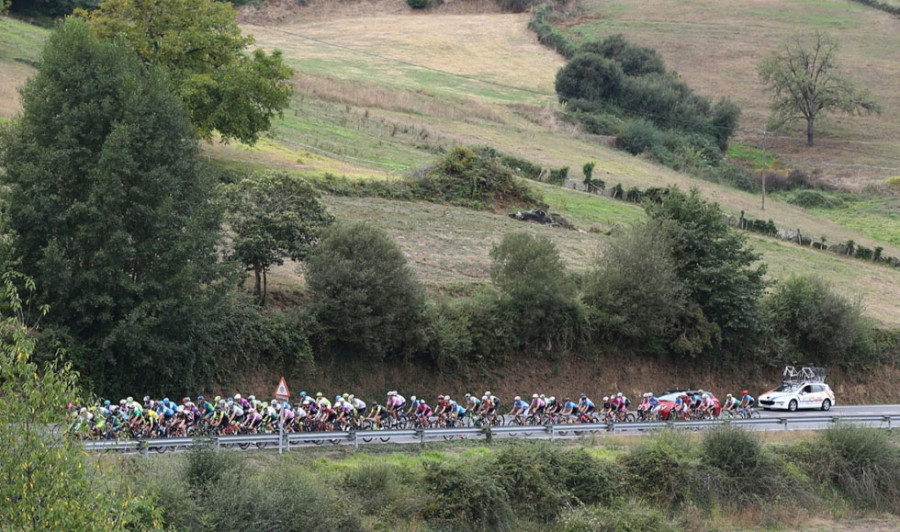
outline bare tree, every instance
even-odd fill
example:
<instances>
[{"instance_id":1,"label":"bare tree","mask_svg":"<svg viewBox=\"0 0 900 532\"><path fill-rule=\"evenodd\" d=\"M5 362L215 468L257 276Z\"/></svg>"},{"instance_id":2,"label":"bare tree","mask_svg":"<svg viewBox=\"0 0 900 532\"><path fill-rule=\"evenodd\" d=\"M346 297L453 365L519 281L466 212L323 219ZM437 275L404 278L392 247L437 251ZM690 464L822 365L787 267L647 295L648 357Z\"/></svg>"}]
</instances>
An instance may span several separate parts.
<instances>
[{"instance_id":1,"label":"bare tree","mask_svg":"<svg viewBox=\"0 0 900 532\"><path fill-rule=\"evenodd\" d=\"M759 77L772 96L772 108L777 122L784 123L803 118L807 124L807 146L814 146L814 126L816 118L831 110L854 114L866 114L880 111L880 107L867 90L859 90L840 72L835 55L839 43L826 34L817 31L814 35L793 37L781 44L778 49L758 65Z\"/></svg>"}]
</instances>

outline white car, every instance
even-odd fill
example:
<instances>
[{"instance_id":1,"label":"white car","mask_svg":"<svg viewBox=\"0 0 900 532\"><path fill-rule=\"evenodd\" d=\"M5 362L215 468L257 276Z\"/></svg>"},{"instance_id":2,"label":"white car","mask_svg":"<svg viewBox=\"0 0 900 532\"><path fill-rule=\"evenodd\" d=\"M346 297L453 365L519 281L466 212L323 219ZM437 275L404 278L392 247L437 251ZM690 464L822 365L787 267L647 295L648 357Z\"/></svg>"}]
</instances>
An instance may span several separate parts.
<instances>
[{"instance_id":1,"label":"white car","mask_svg":"<svg viewBox=\"0 0 900 532\"><path fill-rule=\"evenodd\" d=\"M816 382L785 383L775 389L760 395L758 405L765 409L781 409L791 411L799 409L819 409L826 411L835 405L835 397L833 392L827 384Z\"/></svg>"}]
</instances>

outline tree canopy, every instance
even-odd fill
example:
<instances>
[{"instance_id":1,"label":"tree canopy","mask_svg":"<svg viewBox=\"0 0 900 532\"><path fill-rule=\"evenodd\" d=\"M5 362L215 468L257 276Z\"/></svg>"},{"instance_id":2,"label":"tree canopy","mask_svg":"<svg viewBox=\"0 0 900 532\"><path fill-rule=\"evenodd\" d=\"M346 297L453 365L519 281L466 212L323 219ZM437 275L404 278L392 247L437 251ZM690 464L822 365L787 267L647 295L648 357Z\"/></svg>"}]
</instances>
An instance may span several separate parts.
<instances>
[{"instance_id":1,"label":"tree canopy","mask_svg":"<svg viewBox=\"0 0 900 532\"><path fill-rule=\"evenodd\" d=\"M402 251L384 230L365 223L357 223L349 225L337 225L329 229L306 263L306 280L313 297L313 311L321 333L320 338L334 347L337 352L345 351L378 359L407 354L423 340L418 337L424 308L424 289L415 277Z\"/></svg>"},{"instance_id":2,"label":"tree canopy","mask_svg":"<svg viewBox=\"0 0 900 532\"><path fill-rule=\"evenodd\" d=\"M285 173L269 172L243 180L226 188L225 195L228 207L227 221L233 233L232 247L234 257L255 275L255 293L261 303L266 300L267 272L272 265L281 265L285 256L297 261L304 260L317 241L322 230L333 222L333 218L318 200L318 194L312 185L304 180Z\"/></svg>"},{"instance_id":3,"label":"tree canopy","mask_svg":"<svg viewBox=\"0 0 900 532\"><path fill-rule=\"evenodd\" d=\"M814 146L814 127L816 119L831 111L850 113L865 113L880 112L880 107L867 90L858 90L851 81L841 73L836 56L838 42L827 34L818 32L810 36L795 37L783 43L757 66L759 77L772 97L772 109L777 120L784 123L799 119L805 120L807 125L807 146Z\"/></svg>"},{"instance_id":4,"label":"tree canopy","mask_svg":"<svg viewBox=\"0 0 900 532\"><path fill-rule=\"evenodd\" d=\"M289 81L294 71L284 64L280 51L276 50L270 54L258 49L249 54L245 51L255 42L251 36L243 36L237 24L235 11L231 4L210 0L104 0L96 10L77 12L90 22L92 32L103 38L120 38L127 42L147 64L162 66L167 70L175 91L181 98L197 131L202 138L211 139L215 131L225 140L233 139L252 144L271 126L271 122L289 103L293 88Z\"/></svg>"},{"instance_id":5,"label":"tree canopy","mask_svg":"<svg viewBox=\"0 0 900 532\"><path fill-rule=\"evenodd\" d=\"M0 160L3 188L4 228L10 240L10 255L41 288L40 301L53 307L46 322L67 345L67 354L100 391L151 392L165 386L188 386L203 375L202 331L209 299L220 285L217 252L221 216L213 197L214 180L196 161L198 147L187 116L158 68L148 68L126 47L96 39L82 21L69 19L51 35L42 54L38 73L21 88L23 115L0 136Z\"/></svg>"}]
</instances>

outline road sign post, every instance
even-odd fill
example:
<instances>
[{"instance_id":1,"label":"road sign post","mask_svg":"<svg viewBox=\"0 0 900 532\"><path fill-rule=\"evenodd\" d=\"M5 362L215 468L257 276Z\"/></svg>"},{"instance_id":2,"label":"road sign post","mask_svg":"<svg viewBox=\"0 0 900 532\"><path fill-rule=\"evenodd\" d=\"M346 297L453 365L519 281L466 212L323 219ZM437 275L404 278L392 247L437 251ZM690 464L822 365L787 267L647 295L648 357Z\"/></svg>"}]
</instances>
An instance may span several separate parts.
<instances>
[{"instance_id":1,"label":"road sign post","mask_svg":"<svg viewBox=\"0 0 900 532\"><path fill-rule=\"evenodd\" d=\"M274 394L275 398L285 402L289 401L290 393L285 380L283 376L282 376ZM279 454L283 454L284 442L284 413L286 408L283 404L279 414L279 441L278 450Z\"/></svg>"}]
</instances>

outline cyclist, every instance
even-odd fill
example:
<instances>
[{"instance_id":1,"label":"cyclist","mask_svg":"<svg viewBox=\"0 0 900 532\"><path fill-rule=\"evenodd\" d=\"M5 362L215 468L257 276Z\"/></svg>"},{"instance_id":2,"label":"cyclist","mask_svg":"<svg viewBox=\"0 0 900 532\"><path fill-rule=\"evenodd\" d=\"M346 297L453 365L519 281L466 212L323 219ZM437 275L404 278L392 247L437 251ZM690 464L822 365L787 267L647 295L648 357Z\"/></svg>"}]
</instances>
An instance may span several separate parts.
<instances>
[{"instance_id":1,"label":"cyclist","mask_svg":"<svg viewBox=\"0 0 900 532\"><path fill-rule=\"evenodd\" d=\"M530 404L529 409L534 415L541 417L544 415L546 408L546 400L543 396L543 394L540 395L536 393L532 395L532 400Z\"/></svg>"},{"instance_id":2,"label":"cyclist","mask_svg":"<svg viewBox=\"0 0 900 532\"><path fill-rule=\"evenodd\" d=\"M214 409L213 405L209 402L205 400L204 396L200 395L197 399L198 405L198 410L200 417L206 419L210 419L214 413Z\"/></svg>"},{"instance_id":3,"label":"cyclist","mask_svg":"<svg viewBox=\"0 0 900 532\"><path fill-rule=\"evenodd\" d=\"M388 415L386 411L384 411L382 407L377 401L373 401L372 406L369 410L369 414L363 421L371 421L375 423L376 428L382 428L382 422Z\"/></svg>"},{"instance_id":4,"label":"cyclist","mask_svg":"<svg viewBox=\"0 0 900 532\"><path fill-rule=\"evenodd\" d=\"M481 412L482 416L488 423L492 423L495 418L496 406L492 398L487 395L483 395L481 399Z\"/></svg>"},{"instance_id":5,"label":"cyclist","mask_svg":"<svg viewBox=\"0 0 900 532\"><path fill-rule=\"evenodd\" d=\"M433 414L431 407L423 400L422 400L416 410L415 416L419 419L423 427L427 428L429 425L430 418Z\"/></svg>"},{"instance_id":6,"label":"cyclist","mask_svg":"<svg viewBox=\"0 0 900 532\"><path fill-rule=\"evenodd\" d=\"M241 428L254 434L256 434L260 425L262 424L263 416L253 407L251 407L246 414L246 418L244 422L241 426Z\"/></svg>"},{"instance_id":7,"label":"cyclist","mask_svg":"<svg viewBox=\"0 0 900 532\"><path fill-rule=\"evenodd\" d=\"M449 398L444 395L438 395L437 400L436 408L434 410L434 414L439 417L449 411Z\"/></svg>"},{"instance_id":8,"label":"cyclist","mask_svg":"<svg viewBox=\"0 0 900 532\"><path fill-rule=\"evenodd\" d=\"M245 412L241 405L231 400L228 413L228 423L230 424L241 425L244 420Z\"/></svg>"},{"instance_id":9,"label":"cyclist","mask_svg":"<svg viewBox=\"0 0 900 532\"><path fill-rule=\"evenodd\" d=\"M490 391L486 391L485 396L490 400L493 405L494 410L499 410L501 403L499 397L492 395Z\"/></svg>"},{"instance_id":10,"label":"cyclist","mask_svg":"<svg viewBox=\"0 0 900 532\"><path fill-rule=\"evenodd\" d=\"M469 393L465 393L466 403L466 410L471 413L479 412L481 405L481 400L477 397Z\"/></svg>"},{"instance_id":11,"label":"cyclist","mask_svg":"<svg viewBox=\"0 0 900 532\"><path fill-rule=\"evenodd\" d=\"M563 401L562 408L560 412L560 416L570 416L574 414L577 410L577 405L567 396Z\"/></svg>"},{"instance_id":12,"label":"cyclist","mask_svg":"<svg viewBox=\"0 0 900 532\"><path fill-rule=\"evenodd\" d=\"M337 422L342 423L348 423L352 420L353 407L349 403L345 401L343 397L340 397L338 401L337 400L336 410L338 414Z\"/></svg>"},{"instance_id":13,"label":"cyclist","mask_svg":"<svg viewBox=\"0 0 900 532\"><path fill-rule=\"evenodd\" d=\"M638 419L646 419L649 415L651 410L650 401L651 393L647 392L642 395L642 399L637 409Z\"/></svg>"},{"instance_id":14,"label":"cyclist","mask_svg":"<svg viewBox=\"0 0 900 532\"><path fill-rule=\"evenodd\" d=\"M330 409L333 406L330 400L326 397L320 392L318 392L316 401L320 407L325 407Z\"/></svg>"},{"instance_id":15,"label":"cyclist","mask_svg":"<svg viewBox=\"0 0 900 532\"><path fill-rule=\"evenodd\" d=\"M410 395L410 403L409 407L405 413L407 417L413 416L416 411L418 407L423 401L419 399L414 395Z\"/></svg>"},{"instance_id":16,"label":"cyclist","mask_svg":"<svg viewBox=\"0 0 900 532\"><path fill-rule=\"evenodd\" d=\"M350 403L356 411L358 417L365 417L366 410L367 406L365 402L358 398L353 394L349 394L349 401Z\"/></svg>"},{"instance_id":17,"label":"cyclist","mask_svg":"<svg viewBox=\"0 0 900 532\"><path fill-rule=\"evenodd\" d=\"M715 412L714 410L715 404L709 393L704 393L701 397L701 402L699 407L700 411L710 416L710 417L714 417Z\"/></svg>"},{"instance_id":18,"label":"cyclist","mask_svg":"<svg viewBox=\"0 0 900 532\"><path fill-rule=\"evenodd\" d=\"M753 396L751 396L748 390L742 390L742 398L739 407L742 408L747 418L751 417L752 409L755 403L755 400Z\"/></svg>"},{"instance_id":19,"label":"cyclist","mask_svg":"<svg viewBox=\"0 0 900 532\"><path fill-rule=\"evenodd\" d=\"M723 406L723 411L727 411L731 414L735 414L739 405L740 401L738 401L731 393L727 393L725 402Z\"/></svg>"},{"instance_id":20,"label":"cyclist","mask_svg":"<svg viewBox=\"0 0 900 532\"><path fill-rule=\"evenodd\" d=\"M399 395L397 391L391 391L386 395L388 396L387 400L386 407L391 416L396 420L398 410L402 410L406 403L406 400L403 396Z\"/></svg>"},{"instance_id":21,"label":"cyclist","mask_svg":"<svg viewBox=\"0 0 900 532\"><path fill-rule=\"evenodd\" d=\"M552 416L558 414L561 409L561 404L556 400L555 396L551 396L546 399L546 404L545 411L548 415Z\"/></svg>"},{"instance_id":22,"label":"cyclist","mask_svg":"<svg viewBox=\"0 0 900 532\"><path fill-rule=\"evenodd\" d=\"M449 395L445 395L445 400L447 403L447 413L448 417L454 421L457 421L460 417L460 411L461 409L464 416L466 410L460 406L455 400L451 399Z\"/></svg>"},{"instance_id":23,"label":"cyclist","mask_svg":"<svg viewBox=\"0 0 900 532\"><path fill-rule=\"evenodd\" d=\"M512 408L508 415L511 415L518 419L520 422L524 420L522 418L526 416L529 409L529 404L522 400L520 396L515 396Z\"/></svg>"},{"instance_id":24,"label":"cyclist","mask_svg":"<svg viewBox=\"0 0 900 532\"><path fill-rule=\"evenodd\" d=\"M686 394L681 394L676 398L675 403L672 410L675 414L683 419L685 417L690 399ZM672 419L671 412L669 418Z\"/></svg>"},{"instance_id":25,"label":"cyclist","mask_svg":"<svg viewBox=\"0 0 900 532\"><path fill-rule=\"evenodd\" d=\"M582 393L578 403L578 414L592 414L595 410L595 406L593 402L587 397L585 393Z\"/></svg>"}]
</instances>

